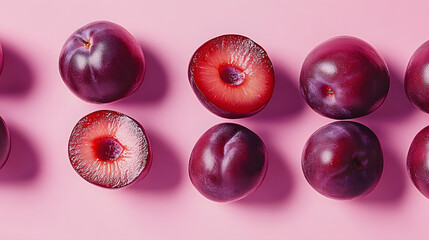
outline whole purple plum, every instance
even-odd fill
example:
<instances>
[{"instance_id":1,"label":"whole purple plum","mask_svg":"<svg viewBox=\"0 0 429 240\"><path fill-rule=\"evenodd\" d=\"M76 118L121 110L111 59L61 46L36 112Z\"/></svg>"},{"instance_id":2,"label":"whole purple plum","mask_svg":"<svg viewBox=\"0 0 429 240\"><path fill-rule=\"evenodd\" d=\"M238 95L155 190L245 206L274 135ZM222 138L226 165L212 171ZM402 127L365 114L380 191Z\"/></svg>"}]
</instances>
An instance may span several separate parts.
<instances>
[{"instance_id":1,"label":"whole purple plum","mask_svg":"<svg viewBox=\"0 0 429 240\"><path fill-rule=\"evenodd\" d=\"M335 119L348 119L364 116L376 110L384 101L388 93L390 84L390 79L388 69L384 60L377 52L374 48L364 41L354 37L344 36L332 38L320 44L309 53L304 62L301 70L300 81L301 94L310 107L320 114L327 117Z\"/></svg>"},{"instance_id":2,"label":"whole purple plum","mask_svg":"<svg viewBox=\"0 0 429 240\"><path fill-rule=\"evenodd\" d=\"M7 126L4 120L0 117L0 168L2 168L4 166L8 159L10 153L11 145L10 134Z\"/></svg>"},{"instance_id":3,"label":"whole purple plum","mask_svg":"<svg viewBox=\"0 0 429 240\"><path fill-rule=\"evenodd\" d=\"M208 199L219 202L229 202L238 200L244 198L258 188L263 180L267 170L267 155L264 143L260 137L250 130L240 125L231 123L223 123L214 126L204 133L197 142L194 147L190 157L189 168L189 174L192 183L199 192Z\"/></svg>"},{"instance_id":4,"label":"whole purple plum","mask_svg":"<svg viewBox=\"0 0 429 240\"><path fill-rule=\"evenodd\" d=\"M429 125L420 131L415 137L412 142L410 146L407 158L407 166L410 178L418 190L427 198L429 198Z\"/></svg>"},{"instance_id":5,"label":"whole purple plum","mask_svg":"<svg viewBox=\"0 0 429 240\"><path fill-rule=\"evenodd\" d=\"M1 44L0 45L0 74L1 74L3 67L4 63L3 56L3 52Z\"/></svg>"},{"instance_id":6,"label":"whole purple plum","mask_svg":"<svg viewBox=\"0 0 429 240\"><path fill-rule=\"evenodd\" d=\"M84 26L72 34L66 41L60 53L59 66L61 76L65 83L72 92L80 98L86 101L96 103L107 103L116 101L124 98L136 91L141 84L143 80L145 69L145 62L143 53L139 44L131 34L125 29L119 25L111 22L103 21L97 21Z\"/></svg>"},{"instance_id":7,"label":"whole purple plum","mask_svg":"<svg viewBox=\"0 0 429 240\"><path fill-rule=\"evenodd\" d=\"M336 199L350 199L362 196L372 191L378 182L381 176L383 168L383 156L381 146L377 137L369 128L359 123L347 121L337 121L324 126L319 129L309 137L305 145L302 156L302 167L304 175L308 182L313 188L324 196Z\"/></svg>"},{"instance_id":8,"label":"whole purple plum","mask_svg":"<svg viewBox=\"0 0 429 240\"><path fill-rule=\"evenodd\" d=\"M407 67L405 76L404 85L407 96L412 103L424 112L429 113L429 41L424 43L415 51L410 60Z\"/></svg>"}]
</instances>

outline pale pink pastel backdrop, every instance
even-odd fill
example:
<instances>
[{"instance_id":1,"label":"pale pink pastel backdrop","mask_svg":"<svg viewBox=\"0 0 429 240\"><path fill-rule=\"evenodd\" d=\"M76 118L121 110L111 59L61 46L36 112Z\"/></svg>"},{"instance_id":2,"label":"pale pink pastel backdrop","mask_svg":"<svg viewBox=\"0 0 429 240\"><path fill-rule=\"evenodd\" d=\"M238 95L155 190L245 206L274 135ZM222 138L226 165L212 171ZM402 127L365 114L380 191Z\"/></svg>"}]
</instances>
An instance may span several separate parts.
<instances>
[{"instance_id":1,"label":"pale pink pastel backdrop","mask_svg":"<svg viewBox=\"0 0 429 240\"><path fill-rule=\"evenodd\" d=\"M362 0L358 1L284 1L172 1L83 0L63 1L44 0L34 1L0 0L0 41L4 48L5 64L0 80L0 115L9 125L13 141L10 160L0 172L0 239L256 239L428 239L429 203L414 187L408 177L405 166L406 156L411 140L419 130L429 124L429 115L419 111L408 102L403 89L403 77L409 58L417 47L429 38L429 1ZM367 125L379 136L385 155L385 168L380 182L372 193L360 199L345 201L331 200L320 195L308 185L301 171L300 156L306 139L318 128L332 121L313 112L300 97L298 81L301 65L307 53L320 42L337 35L352 35L367 41L383 55L391 71L391 89L384 105L371 115L356 120ZM205 199L192 187L187 174L188 158L194 144L200 135L214 124L230 121L213 115L200 104L191 89L187 77L188 61L195 50L205 41L224 33L236 33L250 37L266 49L275 67L277 83L273 98L264 111L253 117L231 121L244 125L258 133L266 143L270 160L267 176L260 188L246 199L231 204L218 204ZM78 99L63 84L58 69L58 56L64 41L76 29L94 20L110 20L127 28L141 44L147 60L146 80L136 94L123 101L104 105L89 104ZM153 149L153 167L146 179L131 187L118 190L107 190L87 183L76 174L70 165L67 153L68 137L75 123L86 114L99 109L111 109L125 113L140 121L148 133Z\"/></svg>"}]
</instances>

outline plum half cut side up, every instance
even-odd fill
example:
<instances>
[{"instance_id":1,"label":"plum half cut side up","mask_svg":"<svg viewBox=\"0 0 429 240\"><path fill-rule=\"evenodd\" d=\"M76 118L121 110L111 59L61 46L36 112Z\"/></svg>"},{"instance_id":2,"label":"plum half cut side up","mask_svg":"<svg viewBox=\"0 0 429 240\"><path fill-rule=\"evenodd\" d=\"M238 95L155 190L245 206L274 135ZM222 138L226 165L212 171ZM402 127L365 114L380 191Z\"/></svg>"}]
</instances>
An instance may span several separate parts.
<instances>
[{"instance_id":1,"label":"plum half cut side up","mask_svg":"<svg viewBox=\"0 0 429 240\"><path fill-rule=\"evenodd\" d=\"M273 93L275 81L274 69L266 51L259 45L245 36L231 34L219 36L208 41L198 48L191 58L188 71L188 75L191 86L199 101L211 112L221 117L228 118L241 118L251 116L261 111L268 103Z\"/></svg>"},{"instance_id":2,"label":"plum half cut side up","mask_svg":"<svg viewBox=\"0 0 429 240\"><path fill-rule=\"evenodd\" d=\"M71 165L80 176L87 181L96 185L107 188L121 188L139 180L146 176L151 166L151 150L148 138L142 126L137 121L126 115L118 112L107 110L101 110L89 114L78 121L70 136L68 149Z\"/></svg>"}]
</instances>

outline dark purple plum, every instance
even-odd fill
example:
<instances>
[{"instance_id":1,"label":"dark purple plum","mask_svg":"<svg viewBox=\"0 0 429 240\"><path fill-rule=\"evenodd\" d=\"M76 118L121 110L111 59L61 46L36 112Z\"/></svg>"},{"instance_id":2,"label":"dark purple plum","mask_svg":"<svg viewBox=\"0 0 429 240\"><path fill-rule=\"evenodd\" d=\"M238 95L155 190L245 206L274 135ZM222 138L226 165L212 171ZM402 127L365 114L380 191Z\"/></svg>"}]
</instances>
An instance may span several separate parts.
<instances>
[{"instance_id":1,"label":"dark purple plum","mask_svg":"<svg viewBox=\"0 0 429 240\"><path fill-rule=\"evenodd\" d=\"M112 22L102 21L97 21L84 26L73 33L66 41L60 53L59 66L61 77L69 89L80 98L86 101L94 103L107 103L116 101L124 98L130 95L138 89L143 80L145 69L145 62L143 53L139 44L133 36L125 29L121 26Z\"/></svg>"},{"instance_id":2,"label":"dark purple plum","mask_svg":"<svg viewBox=\"0 0 429 240\"><path fill-rule=\"evenodd\" d=\"M427 198L429 198L429 125L420 131L415 137L412 142L410 146L407 158L407 167L409 175L417 189Z\"/></svg>"},{"instance_id":3,"label":"dark purple plum","mask_svg":"<svg viewBox=\"0 0 429 240\"><path fill-rule=\"evenodd\" d=\"M0 45L0 75L1 73L3 68L4 62L3 57L4 59L3 55L3 52L1 44Z\"/></svg>"},{"instance_id":4,"label":"dark purple plum","mask_svg":"<svg viewBox=\"0 0 429 240\"><path fill-rule=\"evenodd\" d=\"M407 96L411 102L421 110L429 114L429 40L420 46L414 53L411 58L408 64L406 71L404 85Z\"/></svg>"},{"instance_id":5,"label":"dark purple plum","mask_svg":"<svg viewBox=\"0 0 429 240\"><path fill-rule=\"evenodd\" d=\"M348 121L337 121L324 126L319 129L309 137L305 145L302 155L302 167L304 175L310 185L318 192L327 197L337 199L351 199L365 195L372 191L377 184L381 176L383 168L383 155L380 143L376 135L367 127L359 123Z\"/></svg>"},{"instance_id":6,"label":"dark purple plum","mask_svg":"<svg viewBox=\"0 0 429 240\"><path fill-rule=\"evenodd\" d=\"M266 51L260 46L252 40L244 36L231 34L219 36L208 41L196 50L191 59L189 64L188 75L191 86L198 99L208 110L217 115L226 118L241 118L254 115L262 110L267 104L271 98L274 88L275 78L273 66Z\"/></svg>"},{"instance_id":7,"label":"dark purple plum","mask_svg":"<svg viewBox=\"0 0 429 240\"><path fill-rule=\"evenodd\" d=\"M0 168L2 168L4 166L8 159L10 152L11 147L11 143L10 134L7 126L4 120L0 117Z\"/></svg>"},{"instance_id":8,"label":"dark purple plum","mask_svg":"<svg viewBox=\"0 0 429 240\"><path fill-rule=\"evenodd\" d=\"M377 109L384 101L388 93L390 84L390 78L387 66L384 60L377 52L374 48L364 41L354 37L344 36L332 38L320 44L309 53L304 62L301 70L300 79L300 85L301 93L308 105L318 113L324 116L335 119L347 119L360 117L369 114Z\"/></svg>"},{"instance_id":9,"label":"dark purple plum","mask_svg":"<svg viewBox=\"0 0 429 240\"><path fill-rule=\"evenodd\" d=\"M214 126L204 133L197 142L194 147L190 157L189 168L189 175L192 183L199 192L208 199L218 202L229 202L238 200L245 197L257 189L262 182L266 173L268 161L265 146L261 138L249 129L237 124L231 123L223 123Z\"/></svg>"},{"instance_id":10,"label":"dark purple plum","mask_svg":"<svg viewBox=\"0 0 429 240\"><path fill-rule=\"evenodd\" d=\"M101 110L89 114L79 120L72 132L69 140L68 151L71 164L75 171L85 180L96 185L107 188L120 188L136 182L145 177L148 173L152 162L151 157L152 156L149 141L142 126L137 121L126 115L118 112L107 110Z\"/></svg>"}]
</instances>

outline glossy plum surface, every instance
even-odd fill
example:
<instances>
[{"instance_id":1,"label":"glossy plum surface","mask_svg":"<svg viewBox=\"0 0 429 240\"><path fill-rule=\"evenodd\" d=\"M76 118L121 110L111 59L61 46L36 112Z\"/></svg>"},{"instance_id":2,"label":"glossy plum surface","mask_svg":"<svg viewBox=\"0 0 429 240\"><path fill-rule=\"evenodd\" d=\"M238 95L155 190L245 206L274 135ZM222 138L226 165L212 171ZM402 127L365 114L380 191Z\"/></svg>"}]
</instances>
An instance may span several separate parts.
<instances>
[{"instance_id":1,"label":"glossy plum surface","mask_svg":"<svg viewBox=\"0 0 429 240\"><path fill-rule=\"evenodd\" d=\"M409 175L417 189L427 198L429 198L429 125L420 131L415 137L412 142L410 146L407 158L407 167Z\"/></svg>"},{"instance_id":2,"label":"glossy plum surface","mask_svg":"<svg viewBox=\"0 0 429 240\"><path fill-rule=\"evenodd\" d=\"M188 75L192 88L200 102L210 111L219 116L227 118L241 118L250 116L255 114L262 110L270 100L273 93L275 79L273 66L266 51L260 46L249 38L239 35L222 35L208 41L196 50L191 59L189 64Z\"/></svg>"},{"instance_id":3,"label":"glossy plum surface","mask_svg":"<svg viewBox=\"0 0 429 240\"><path fill-rule=\"evenodd\" d=\"M317 191L325 196L336 199L350 199L365 195L371 191L377 184L381 176L383 168L383 153L377 136L367 127L359 123L347 121L337 121L324 126L311 135L305 145L302 155L302 167L304 175L310 185Z\"/></svg>"},{"instance_id":4,"label":"glossy plum surface","mask_svg":"<svg viewBox=\"0 0 429 240\"><path fill-rule=\"evenodd\" d=\"M322 43L312 50L307 56L304 62L301 70L300 81L301 94L310 107L320 114L333 119L348 119L364 116L376 110L384 101L388 93L390 84L390 79L388 69L384 60L372 46L360 39L346 36L332 38Z\"/></svg>"},{"instance_id":5,"label":"glossy plum surface","mask_svg":"<svg viewBox=\"0 0 429 240\"><path fill-rule=\"evenodd\" d=\"M145 62L142 50L139 44L133 36L124 28L114 23L105 21L97 21L84 26L73 33L66 41L60 53L59 66L61 76L65 83L72 92L80 98L86 101L96 103L106 103L116 101L125 98L137 90L141 84L143 80L145 69Z\"/></svg>"},{"instance_id":6,"label":"glossy plum surface","mask_svg":"<svg viewBox=\"0 0 429 240\"><path fill-rule=\"evenodd\" d=\"M2 168L4 166L8 159L10 153L11 145L11 140L9 131L7 126L4 120L0 117L0 168Z\"/></svg>"},{"instance_id":7,"label":"glossy plum surface","mask_svg":"<svg viewBox=\"0 0 429 240\"><path fill-rule=\"evenodd\" d=\"M3 52L1 44L0 45L0 75L3 69L4 62L3 57L4 59L3 54Z\"/></svg>"},{"instance_id":8,"label":"glossy plum surface","mask_svg":"<svg viewBox=\"0 0 429 240\"><path fill-rule=\"evenodd\" d=\"M197 142L194 147L190 157L189 168L189 175L192 183L198 191L208 199L219 202L228 202L241 199L257 189L262 182L266 173L268 161L265 146L261 138L256 134L250 130L240 125L231 123L223 123L214 126L204 133Z\"/></svg>"},{"instance_id":9,"label":"glossy plum surface","mask_svg":"<svg viewBox=\"0 0 429 240\"><path fill-rule=\"evenodd\" d=\"M118 188L123 187L139 180L146 176L151 166L151 151L149 141L142 126L135 120L124 114L108 110L101 110L89 114L81 119L77 123L72 132L69 141L68 149L71 165L80 176L89 182L107 188Z\"/></svg>"},{"instance_id":10,"label":"glossy plum surface","mask_svg":"<svg viewBox=\"0 0 429 240\"><path fill-rule=\"evenodd\" d=\"M407 96L412 103L424 112L429 113L429 40L420 46L414 53L411 58L408 64L406 71L404 85Z\"/></svg>"}]
</instances>

